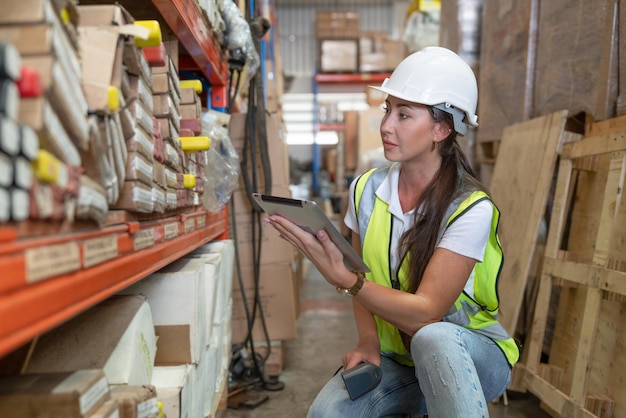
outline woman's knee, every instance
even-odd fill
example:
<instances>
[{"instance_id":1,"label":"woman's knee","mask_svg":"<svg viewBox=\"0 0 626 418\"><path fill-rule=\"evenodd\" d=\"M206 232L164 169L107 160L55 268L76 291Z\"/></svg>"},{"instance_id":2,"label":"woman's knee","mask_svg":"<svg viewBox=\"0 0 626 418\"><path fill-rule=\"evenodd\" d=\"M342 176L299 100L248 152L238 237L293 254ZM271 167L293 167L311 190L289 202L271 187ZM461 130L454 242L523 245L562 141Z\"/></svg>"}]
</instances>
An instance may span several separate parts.
<instances>
[{"instance_id":1,"label":"woman's knee","mask_svg":"<svg viewBox=\"0 0 626 418\"><path fill-rule=\"evenodd\" d=\"M443 322L438 322L427 325L418 330L413 336L411 340L411 349L419 349L425 347L425 346L431 348L438 346L446 346L450 338L456 327L451 324Z\"/></svg>"}]
</instances>

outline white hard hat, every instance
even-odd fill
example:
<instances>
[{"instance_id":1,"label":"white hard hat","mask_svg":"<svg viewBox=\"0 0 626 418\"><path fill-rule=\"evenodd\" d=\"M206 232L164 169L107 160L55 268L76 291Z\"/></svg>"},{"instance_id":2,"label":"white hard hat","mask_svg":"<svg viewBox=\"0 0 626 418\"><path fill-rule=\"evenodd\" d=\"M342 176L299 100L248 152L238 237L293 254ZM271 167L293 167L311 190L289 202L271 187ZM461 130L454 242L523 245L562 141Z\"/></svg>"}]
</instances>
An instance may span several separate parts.
<instances>
[{"instance_id":1,"label":"white hard hat","mask_svg":"<svg viewBox=\"0 0 626 418\"><path fill-rule=\"evenodd\" d=\"M385 79L381 86L368 86L392 96L412 102L436 107L453 115L455 128L458 133L465 134L467 130L467 125L478 126L476 111L478 92L475 74L468 64L457 54L443 47L427 47L422 50L414 53L405 58L395 69L389 78Z\"/></svg>"}]
</instances>

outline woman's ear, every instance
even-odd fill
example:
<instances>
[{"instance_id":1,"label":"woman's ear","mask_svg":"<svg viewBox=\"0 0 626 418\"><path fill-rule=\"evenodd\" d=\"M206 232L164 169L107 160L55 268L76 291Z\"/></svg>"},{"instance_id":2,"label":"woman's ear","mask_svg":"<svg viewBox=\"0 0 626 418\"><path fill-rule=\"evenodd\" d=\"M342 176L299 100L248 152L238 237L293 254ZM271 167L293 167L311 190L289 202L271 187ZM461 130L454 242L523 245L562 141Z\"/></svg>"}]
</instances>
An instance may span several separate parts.
<instances>
[{"instance_id":1,"label":"woman's ear","mask_svg":"<svg viewBox=\"0 0 626 418\"><path fill-rule=\"evenodd\" d=\"M444 140L451 134L452 130L446 123L441 122L437 122L435 125L435 135L434 142L439 142Z\"/></svg>"}]
</instances>

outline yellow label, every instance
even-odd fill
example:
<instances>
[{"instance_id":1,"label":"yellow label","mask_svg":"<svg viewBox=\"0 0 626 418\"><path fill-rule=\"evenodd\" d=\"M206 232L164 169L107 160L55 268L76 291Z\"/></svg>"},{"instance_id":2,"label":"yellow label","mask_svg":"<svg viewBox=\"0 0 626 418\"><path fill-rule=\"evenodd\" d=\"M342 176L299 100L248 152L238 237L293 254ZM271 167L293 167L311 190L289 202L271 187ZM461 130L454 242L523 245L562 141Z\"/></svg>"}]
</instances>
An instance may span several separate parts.
<instances>
[{"instance_id":1,"label":"yellow label","mask_svg":"<svg viewBox=\"0 0 626 418\"><path fill-rule=\"evenodd\" d=\"M189 189L193 189L196 185L196 179L195 175L191 174L184 174L183 177L183 184L184 188Z\"/></svg>"},{"instance_id":2,"label":"yellow label","mask_svg":"<svg viewBox=\"0 0 626 418\"><path fill-rule=\"evenodd\" d=\"M181 89L190 88L194 89L196 93L200 94L203 90L203 86L200 80L181 80L180 83L180 87Z\"/></svg>"},{"instance_id":3,"label":"yellow label","mask_svg":"<svg viewBox=\"0 0 626 418\"><path fill-rule=\"evenodd\" d=\"M107 105L109 109L109 110L113 111L117 110L120 106L120 92L118 88L114 86L109 86L107 90Z\"/></svg>"},{"instance_id":4,"label":"yellow label","mask_svg":"<svg viewBox=\"0 0 626 418\"><path fill-rule=\"evenodd\" d=\"M189 153L200 151L206 151L210 149L210 139L205 136L195 136L191 137L179 137L181 147L184 152Z\"/></svg>"},{"instance_id":5,"label":"yellow label","mask_svg":"<svg viewBox=\"0 0 626 418\"><path fill-rule=\"evenodd\" d=\"M162 42L162 35L160 27L159 22L155 20L137 20L133 23L139 26L144 27L149 29L149 33L147 38L143 39L135 36L135 41L136 45L140 48L147 47L154 47L159 46Z\"/></svg>"}]
</instances>

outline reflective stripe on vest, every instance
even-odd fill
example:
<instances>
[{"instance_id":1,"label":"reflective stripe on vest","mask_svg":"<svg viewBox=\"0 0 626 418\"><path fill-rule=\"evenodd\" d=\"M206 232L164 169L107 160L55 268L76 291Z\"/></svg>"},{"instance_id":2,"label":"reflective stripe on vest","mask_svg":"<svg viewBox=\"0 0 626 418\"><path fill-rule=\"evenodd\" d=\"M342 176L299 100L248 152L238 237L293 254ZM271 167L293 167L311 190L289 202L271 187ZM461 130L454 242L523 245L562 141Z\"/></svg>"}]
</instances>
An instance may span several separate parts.
<instances>
[{"instance_id":1,"label":"reflective stripe on vest","mask_svg":"<svg viewBox=\"0 0 626 418\"><path fill-rule=\"evenodd\" d=\"M475 191L456 198L446 212L438 237L439 243L446 228L480 201L487 200L493 205L493 214L490 233L483 262L476 263L466 287L442 320L454 323L483 334L494 340L503 351L511 366L517 362L520 353L514 341L498 321L498 303L497 286L503 262L503 255L497 232L499 220L499 211L484 191ZM398 271L391 271L390 258L393 215L389 212L387 203L376 197L375 192L387 175L388 167L373 169L361 175L358 180L354 192L354 199L359 229L363 258L372 271L365 275L370 280L383 286L397 288L407 292L409 285L407 259L403 260ZM382 352L393 353L400 356L398 360L406 364L411 364L397 328L375 315Z\"/></svg>"}]
</instances>

